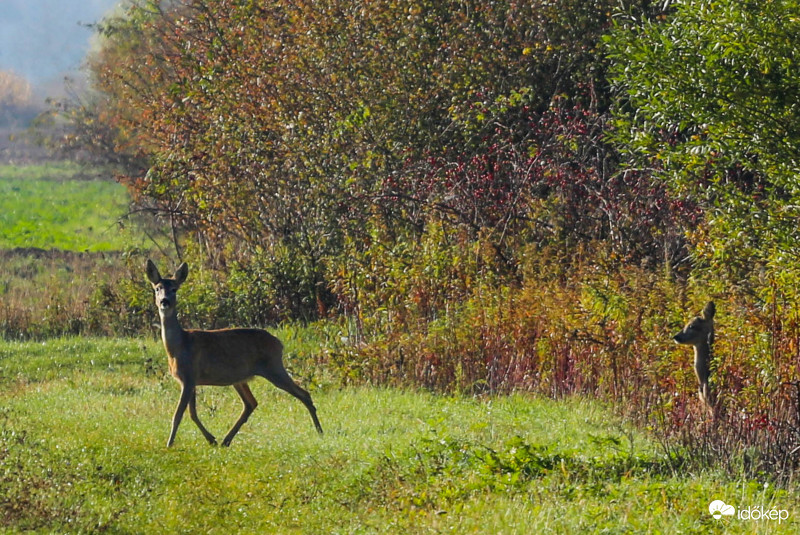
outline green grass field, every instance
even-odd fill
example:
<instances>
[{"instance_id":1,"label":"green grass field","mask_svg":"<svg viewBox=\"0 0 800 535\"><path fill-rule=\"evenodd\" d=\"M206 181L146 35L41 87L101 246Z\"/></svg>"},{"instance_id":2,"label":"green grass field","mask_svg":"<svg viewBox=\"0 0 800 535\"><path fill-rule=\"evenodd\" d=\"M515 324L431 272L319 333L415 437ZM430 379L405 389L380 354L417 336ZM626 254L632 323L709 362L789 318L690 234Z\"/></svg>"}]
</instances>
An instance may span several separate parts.
<instances>
[{"instance_id":1,"label":"green grass field","mask_svg":"<svg viewBox=\"0 0 800 535\"><path fill-rule=\"evenodd\" d=\"M80 168L67 162L19 167L5 165L0 167L0 248L30 247L76 251L107 251L123 249L131 244L131 235L120 231L118 220L126 213L129 197L124 187L109 180L79 179Z\"/></svg>"},{"instance_id":2,"label":"green grass field","mask_svg":"<svg viewBox=\"0 0 800 535\"><path fill-rule=\"evenodd\" d=\"M599 404L579 399L556 401L518 396L476 399L367 387L338 388L312 369L315 338L298 329L277 332L287 343L287 362L298 380L311 390L326 434L318 437L302 404L258 378L251 385L261 404L229 448L210 447L188 417L184 419L172 450L165 447L171 415L178 398L179 386L167 376L164 350L154 340L65 338L38 342L0 342L0 531L153 533L797 533L800 498L754 481L732 481L714 472L690 473L670 462L645 435L626 426ZM206 426L220 437L234 421L241 407L232 388L202 387L197 406ZM788 511L789 520L746 520L733 517L711 518L707 505L716 498L739 507L754 506Z\"/></svg>"}]
</instances>

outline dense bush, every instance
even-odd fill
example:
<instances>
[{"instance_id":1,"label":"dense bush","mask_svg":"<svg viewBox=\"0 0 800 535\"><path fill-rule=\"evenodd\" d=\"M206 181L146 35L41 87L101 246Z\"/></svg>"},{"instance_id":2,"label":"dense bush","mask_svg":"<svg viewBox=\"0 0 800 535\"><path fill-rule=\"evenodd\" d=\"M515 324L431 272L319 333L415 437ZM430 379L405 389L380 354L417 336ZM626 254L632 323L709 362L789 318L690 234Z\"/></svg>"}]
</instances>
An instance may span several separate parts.
<instances>
[{"instance_id":1,"label":"dense bush","mask_svg":"<svg viewBox=\"0 0 800 535\"><path fill-rule=\"evenodd\" d=\"M603 141L610 95L604 77L606 64L599 41L610 22L612 2L411 2L205 2L198 0L174 3L135 2L123 17L105 21L105 44L90 65L102 97L80 115L93 114L97 127L76 137L117 161L137 162L147 157L146 174L139 165L128 164L123 179L145 206L196 235L216 265L260 257L279 264L287 254L306 267L304 285L325 288L326 266L346 250L346 244L366 239L364 219L392 228L390 242L417 239L433 213L447 225L487 239L507 271L515 270L517 247L531 241L607 239L621 256L662 258L680 255L681 239L670 200L648 174L623 171L613 148ZM312 301L327 301L321 288Z\"/></svg>"}]
</instances>

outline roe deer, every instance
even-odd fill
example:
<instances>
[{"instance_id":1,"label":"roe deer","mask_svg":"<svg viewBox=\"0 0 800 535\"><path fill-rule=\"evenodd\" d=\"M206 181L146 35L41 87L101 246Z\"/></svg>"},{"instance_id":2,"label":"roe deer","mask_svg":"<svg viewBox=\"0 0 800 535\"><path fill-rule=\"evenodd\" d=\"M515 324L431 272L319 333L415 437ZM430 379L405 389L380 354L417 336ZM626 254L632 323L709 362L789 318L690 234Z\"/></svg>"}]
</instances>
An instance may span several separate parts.
<instances>
[{"instance_id":1,"label":"roe deer","mask_svg":"<svg viewBox=\"0 0 800 535\"><path fill-rule=\"evenodd\" d=\"M672 339L679 344L693 345L694 350L694 368L699 384L699 397L706 406L713 411L714 406L709 384L711 352L714 341L714 324L715 306L714 302L708 302L702 311L702 315L694 318Z\"/></svg>"},{"instance_id":2,"label":"roe deer","mask_svg":"<svg viewBox=\"0 0 800 535\"><path fill-rule=\"evenodd\" d=\"M177 430L187 406L191 417L209 443L215 445L216 439L203 425L197 416L195 388L199 385L233 386L241 398L244 406L242 413L223 440L222 445L228 446L258 404L247 383L255 375L263 377L303 402L310 413L317 431L321 434L322 430L310 394L293 382L285 369L282 360L283 345L276 337L260 329L183 330L178 321L176 309L177 301L177 291L188 275L188 267L186 263L181 264L172 278L162 278L154 262L147 260L146 273L155 293L155 302L160 315L162 338L167 353L170 372L181 383L182 389L180 399L172 421L172 428L167 444L168 448L173 444Z\"/></svg>"}]
</instances>

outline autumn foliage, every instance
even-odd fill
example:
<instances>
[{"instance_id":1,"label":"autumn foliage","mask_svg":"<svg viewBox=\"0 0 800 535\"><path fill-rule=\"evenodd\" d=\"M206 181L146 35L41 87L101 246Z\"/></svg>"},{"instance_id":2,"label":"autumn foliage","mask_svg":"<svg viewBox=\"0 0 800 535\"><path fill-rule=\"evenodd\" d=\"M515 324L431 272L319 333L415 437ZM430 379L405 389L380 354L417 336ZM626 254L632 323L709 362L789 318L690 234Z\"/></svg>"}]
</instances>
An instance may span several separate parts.
<instances>
[{"instance_id":1,"label":"autumn foliage","mask_svg":"<svg viewBox=\"0 0 800 535\"><path fill-rule=\"evenodd\" d=\"M97 108L103 123L114 125L114 151L137 153L148 159L147 172L125 177L132 189L178 223L197 232L214 256L247 253L285 243L318 261L340 251L342 238L368 214L420 228L431 209L475 230L504 224L507 236L531 218L530 200L552 198L551 187L565 194L562 183L578 181L597 194L602 187L589 184L618 174L612 151L601 142L601 122L609 103L596 41L608 23L611 6L569 2L553 3L375 2L221 2L149 3L133 7L125 18L106 22L106 45L92 63L97 85L108 97ZM592 229L589 234L618 231L613 220L605 230ZM551 170L553 159L564 165Z\"/></svg>"}]
</instances>

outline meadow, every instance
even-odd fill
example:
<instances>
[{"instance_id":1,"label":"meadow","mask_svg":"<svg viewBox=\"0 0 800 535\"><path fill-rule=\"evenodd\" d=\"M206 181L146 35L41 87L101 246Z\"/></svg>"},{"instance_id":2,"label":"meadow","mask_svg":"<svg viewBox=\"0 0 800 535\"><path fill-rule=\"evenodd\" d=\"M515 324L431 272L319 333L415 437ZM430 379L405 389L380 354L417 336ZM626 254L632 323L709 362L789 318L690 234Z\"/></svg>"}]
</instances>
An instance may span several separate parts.
<instances>
[{"instance_id":1,"label":"meadow","mask_svg":"<svg viewBox=\"0 0 800 535\"><path fill-rule=\"evenodd\" d=\"M800 527L800 498L792 481L778 486L767 473L762 477L705 462L655 431L622 418L618 407L581 395L494 394L444 394L413 387L385 387L367 377L354 378L341 358L343 334L334 320L305 324L287 322L272 330L287 345L286 368L313 396L326 434L317 437L304 406L259 378L251 384L260 405L229 448L209 447L190 419L184 418L174 448L164 446L180 387L168 375L164 350L154 331L143 328L153 303L138 260L148 251L130 254L107 250L107 233L68 231L85 242L57 238L67 220L43 216L83 182L68 165L60 175L45 176L38 165L28 172L3 170L0 187L36 192L37 206L16 200L16 210L32 210L43 239L35 245L11 240L0 253L0 527L0 532L79 533L215 533L219 532L344 533L796 533ZM197 394L200 418L218 438L230 427L241 409L233 389L204 387ZM64 213L75 215L82 209L95 210L72 219L95 229L110 228L126 209L106 198L102 210L76 195L64 202ZM199 272L185 292L181 310L188 323L206 325L202 311L214 292L206 273ZM116 297L112 289L121 284L139 301L126 303L127 317L139 317L129 337L120 317L107 337L96 336L116 313L97 315ZM715 499L742 509L786 513L785 521L711 516L707 507ZM118 196L117 185L99 182L95 185ZM143 237L121 237L129 245Z\"/></svg>"},{"instance_id":2,"label":"meadow","mask_svg":"<svg viewBox=\"0 0 800 535\"><path fill-rule=\"evenodd\" d=\"M150 339L59 338L41 342L0 342L0 529L6 532L215 533L399 533L797 533L800 497L758 481L732 480L722 474L681 465L680 458L667 456L644 432L631 428L600 403L576 397L557 401L518 395L480 398L440 396L421 391L368 387L339 387L314 370L320 340L312 329L286 328L275 332L287 341L287 363L297 379L312 391L326 433L318 437L302 405L260 379L251 384L261 404L229 449L209 446L189 419L182 424L174 448L164 447L171 417L179 387L168 375L160 342ZM233 389L205 387L199 390L198 409L203 422L218 435L228 428L241 408ZM744 520L733 517L711 518L707 505L717 498L741 508L745 505L788 511L788 520Z\"/></svg>"},{"instance_id":3,"label":"meadow","mask_svg":"<svg viewBox=\"0 0 800 535\"><path fill-rule=\"evenodd\" d=\"M120 232L119 219L126 212L129 199L124 187L112 181L84 175L81 167L76 164L59 162L24 166L0 165L0 249L32 248L98 252L119 250L132 246L130 234Z\"/></svg>"}]
</instances>

